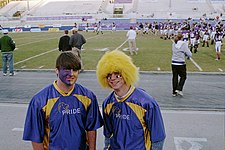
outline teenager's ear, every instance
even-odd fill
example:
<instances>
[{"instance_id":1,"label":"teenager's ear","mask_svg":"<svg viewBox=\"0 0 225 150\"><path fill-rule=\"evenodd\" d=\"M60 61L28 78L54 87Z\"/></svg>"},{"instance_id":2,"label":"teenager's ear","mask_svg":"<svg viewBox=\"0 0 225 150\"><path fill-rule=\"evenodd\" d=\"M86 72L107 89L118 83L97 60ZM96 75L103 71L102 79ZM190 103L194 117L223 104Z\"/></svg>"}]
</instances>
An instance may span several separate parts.
<instances>
[{"instance_id":1,"label":"teenager's ear","mask_svg":"<svg viewBox=\"0 0 225 150\"><path fill-rule=\"evenodd\" d=\"M58 78L59 72L58 67L57 69L56 67L55 72Z\"/></svg>"}]
</instances>

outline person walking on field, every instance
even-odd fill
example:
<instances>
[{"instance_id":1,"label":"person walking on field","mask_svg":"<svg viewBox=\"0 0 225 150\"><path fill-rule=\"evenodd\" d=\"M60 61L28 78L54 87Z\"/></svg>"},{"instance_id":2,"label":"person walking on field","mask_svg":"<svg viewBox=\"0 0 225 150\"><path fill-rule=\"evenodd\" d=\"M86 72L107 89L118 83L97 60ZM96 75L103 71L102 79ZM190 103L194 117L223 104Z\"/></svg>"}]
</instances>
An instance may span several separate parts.
<instances>
[{"instance_id":1,"label":"person walking on field","mask_svg":"<svg viewBox=\"0 0 225 150\"><path fill-rule=\"evenodd\" d=\"M86 42L86 40L83 35L78 33L78 28L74 28L72 31L72 36L70 38L69 44L72 48L72 51L77 55L78 55L81 60L81 65L83 71L83 63L81 57L81 50L83 46Z\"/></svg>"},{"instance_id":2,"label":"person walking on field","mask_svg":"<svg viewBox=\"0 0 225 150\"><path fill-rule=\"evenodd\" d=\"M136 40L136 31L133 30L133 26L130 26L130 30L128 31L126 35L128 40L129 47L130 53L130 55L133 55L133 51L137 56Z\"/></svg>"},{"instance_id":3,"label":"person walking on field","mask_svg":"<svg viewBox=\"0 0 225 150\"><path fill-rule=\"evenodd\" d=\"M3 72L3 76L6 76L7 74L8 67L7 67L9 64L9 74L10 76L14 76L15 75L14 70L14 54L13 54L15 47L16 46L14 41L13 40L8 34L8 30L3 30L3 34L4 34L0 39L0 48L2 55L2 62Z\"/></svg>"},{"instance_id":4,"label":"person walking on field","mask_svg":"<svg viewBox=\"0 0 225 150\"><path fill-rule=\"evenodd\" d=\"M70 31L66 30L65 29L64 34L62 37L60 37L58 45L59 51L67 51L72 50L71 46L69 45L70 37L68 34L69 32Z\"/></svg>"},{"instance_id":5,"label":"person walking on field","mask_svg":"<svg viewBox=\"0 0 225 150\"><path fill-rule=\"evenodd\" d=\"M184 41L183 40L183 35L180 33L176 36L172 45L172 71L173 75L172 80L172 85L173 89L172 94L173 96L177 96L178 95L183 96L183 87L185 83L186 77L187 79L186 66L185 59L186 55L189 59L192 55L192 54L189 48L188 47L187 43ZM180 79L178 82L178 77L180 77Z\"/></svg>"},{"instance_id":6,"label":"person walking on field","mask_svg":"<svg viewBox=\"0 0 225 150\"><path fill-rule=\"evenodd\" d=\"M144 150L163 150L163 144L166 136L164 126L163 119L161 113L160 108L155 99L144 90L133 85L138 81L139 75L137 67L133 63L130 57L123 52L116 50L110 52L106 52L99 61L98 63L96 72L98 80L102 87L107 88L113 90L109 96L104 100L102 107L102 111L104 123L105 149L110 150L133 150L137 149Z\"/></svg>"},{"instance_id":7,"label":"person walking on field","mask_svg":"<svg viewBox=\"0 0 225 150\"><path fill-rule=\"evenodd\" d=\"M61 52L56 61L56 71L57 79L51 84L47 86L35 95L30 102L27 112L24 128L23 136L23 140L31 141L34 150L96 150L96 130L100 128L103 124L102 116L99 110L97 99L94 93L90 90L80 84L76 83L81 67L80 58L71 51Z\"/></svg>"}]
</instances>

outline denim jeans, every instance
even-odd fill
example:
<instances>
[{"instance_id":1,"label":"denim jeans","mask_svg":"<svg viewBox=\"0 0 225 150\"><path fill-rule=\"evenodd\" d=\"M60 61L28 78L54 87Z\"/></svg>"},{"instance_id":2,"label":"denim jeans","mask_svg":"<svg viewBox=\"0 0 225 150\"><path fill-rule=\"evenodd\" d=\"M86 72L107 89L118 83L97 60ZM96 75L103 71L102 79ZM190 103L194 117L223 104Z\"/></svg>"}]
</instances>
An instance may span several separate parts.
<instances>
[{"instance_id":1,"label":"denim jeans","mask_svg":"<svg viewBox=\"0 0 225 150\"><path fill-rule=\"evenodd\" d=\"M152 143L152 147L151 150L163 150L164 141L166 140L162 140L162 141Z\"/></svg>"},{"instance_id":2,"label":"denim jeans","mask_svg":"<svg viewBox=\"0 0 225 150\"><path fill-rule=\"evenodd\" d=\"M11 52L7 53L2 53L2 61L3 73L7 74L5 73L7 73L8 66L7 68L7 62L9 66L9 69L10 73L14 73L14 63L13 52L9 53Z\"/></svg>"}]
</instances>

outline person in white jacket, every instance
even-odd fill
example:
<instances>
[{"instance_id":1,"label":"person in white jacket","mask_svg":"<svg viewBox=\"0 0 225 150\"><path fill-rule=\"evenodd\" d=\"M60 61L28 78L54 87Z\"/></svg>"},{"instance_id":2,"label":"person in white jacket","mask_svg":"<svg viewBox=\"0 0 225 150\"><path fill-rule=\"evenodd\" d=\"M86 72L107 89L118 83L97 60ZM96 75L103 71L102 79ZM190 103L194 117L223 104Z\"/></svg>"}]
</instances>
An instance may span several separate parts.
<instances>
[{"instance_id":1,"label":"person in white jacket","mask_svg":"<svg viewBox=\"0 0 225 150\"><path fill-rule=\"evenodd\" d=\"M130 30L127 32L126 36L128 40L129 47L130 53L130 55L133 55L133 51L137 56L136 40L136 32L134 31L132 26L130 26Z\"/></svg>"},{"instance_id":2,"label":"person in white jacket","mask_svg":"<svg viewBox=\"0 0 225 150\"><path fill-rule=\"evenodd\" d=\"M172 94L173 96L177 96L178 95L183 96L183 92L182 92L185 81L187 77L186 68L185 57L191 58L192 54L189 48L188 47L187 43L182 40L183 39L183 35L179 33L175 38L173 43L172 46L172 74L173 72L172 83L173 90ZM180 77L179 81L178 78L178 77Z\"/></svg>"}]
</instances>

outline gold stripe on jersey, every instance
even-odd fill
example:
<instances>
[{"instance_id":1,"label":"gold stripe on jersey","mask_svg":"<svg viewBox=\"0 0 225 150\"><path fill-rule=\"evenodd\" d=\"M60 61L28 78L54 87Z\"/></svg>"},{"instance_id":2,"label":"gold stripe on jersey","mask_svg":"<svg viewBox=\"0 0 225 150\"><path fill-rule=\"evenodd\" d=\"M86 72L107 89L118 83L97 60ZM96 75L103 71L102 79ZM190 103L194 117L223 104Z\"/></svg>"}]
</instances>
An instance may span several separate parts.
<instances>
[{"instance_id":1,"label":"gold stripe on jersey","mask_svg":"<svg viewBox=\"0 0 225 150\"><path fill-rule=\"evenodd\" d=\"M144 118L146 111L145 109L140 106L130 102L126 102L127 105L133 110L140 122L143 128L144 134L145 144L146 150L149 150L151 147L150 132L148 128L146 123L145 122Z\"/></svg>"},{"instance_id":2,"label":"gold stripe on jersey","mask_svg":"<svg viewBox=\"0 0 225 150\"><path fill-rule=\"evenodd\" d=\"M43 142L44 146L44 149L48 149L49 141L50 128L49 125L49 119L51 111L55 103L56 103L59 98L58 96L57 98L53 98L48 100L47 103L42 109L45 114L45 125L46 123L44 138Z\"/></svg>"},{"instance_id":3,"label":"gold stripe on jersey","mask_svg":"<svg viewBox=\"0 0 225 150\"><path fill-rule=\"evenodd\" d=\"M107 105L104 110L105 114L109 115L110 112L112 107L115 102L114 102L110 104L107 104Z\"/></svg>"},{"instance_id":4,"label":"gold stripe on jersey","mask_svg":"<svg viewBox=\"0 0 225 150\"><path fill-rule=\"evenodd\" d=\"M74 96L84 105L85 109L86 111L87 109L87 108L91 103L91 99L86 96L76 94L72 95Z\"/></svg>"}]
</instances>

